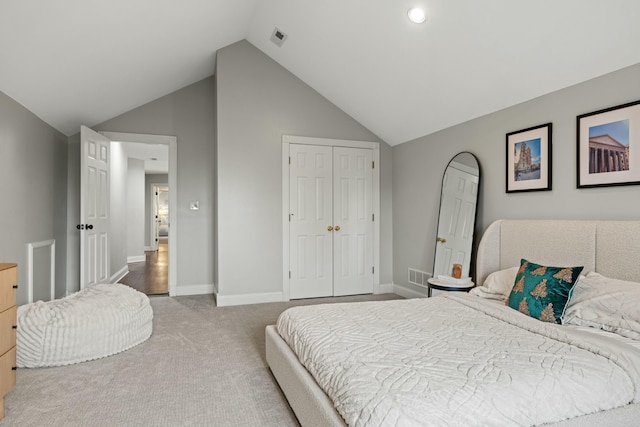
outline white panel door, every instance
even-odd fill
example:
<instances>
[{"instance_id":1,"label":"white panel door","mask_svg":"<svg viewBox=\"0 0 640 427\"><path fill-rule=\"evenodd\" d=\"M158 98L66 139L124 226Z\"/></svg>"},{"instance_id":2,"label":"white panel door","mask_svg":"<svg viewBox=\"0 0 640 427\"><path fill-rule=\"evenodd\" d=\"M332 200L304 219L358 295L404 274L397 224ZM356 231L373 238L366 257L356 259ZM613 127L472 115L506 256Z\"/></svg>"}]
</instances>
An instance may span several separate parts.
<instances>
[{"instance_id":1,"label":"white panel door","mask_svg":"<svg viewBox=\"0 0 640 427\"><path fill-rule=\"evenodd\" d=\"M290 144L290 151L290 261L290 299L330 296L333 294L332 257L332 148L324 146L300 145Z\"/></svg>"},{"instance_id":2,"label":"white panel door","mask_svg":"<svg viewBox=\"0 0 640 427\"><path fill-rule=\"evenodd\" d=\"M469 250L473 235L479 177L457 168L452 164L448 167L443 179L440 220L438 230L438 242L436 246L436 259L440 261L434 268L434 277L441 275L451 276L453 263L461 264L463 272L469 272L471 254Z\"/></svg>"},{"instance_id":3,"label":"white panel door","mask_svg":"<svg viewBox=\"0 0 640 427\"><path fill-rule=\"evenodd\" d=\"M81 235L80 254L80 289L100 283L108 283L110 278L109 269L109 192L109 180L110 140L87 127L81 126L81 180L80 221L79 227Z\"/></svg>"},{"instance_id":4,"label":"white panel door","mask_svg":"<svg viewBox=\"0 0 640 427\"><path fill-rule=\"evenodd\" d=\"M372 185L373 177L372 150L354 148L334 147L334 292L334 296L373 293L373 248Z\"/></svg>"}]
</instances>

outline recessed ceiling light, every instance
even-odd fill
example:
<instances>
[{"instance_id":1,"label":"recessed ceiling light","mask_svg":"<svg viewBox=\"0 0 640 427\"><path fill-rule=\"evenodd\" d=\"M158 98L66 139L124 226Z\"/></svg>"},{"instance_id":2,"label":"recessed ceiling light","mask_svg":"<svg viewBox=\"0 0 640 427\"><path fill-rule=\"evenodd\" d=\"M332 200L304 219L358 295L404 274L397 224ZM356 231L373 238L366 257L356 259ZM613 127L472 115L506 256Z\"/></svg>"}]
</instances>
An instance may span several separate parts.
<instances>
[{"instance_id":1,"label":"recessed ceiling light","mask_svg":"<svg viewBox=\"0 0 640 427\"><path fill-rule=\"evenodd\" d=\"M410 8L408 12L408 16L411 21L415 23L422 23L424 22L426 18L426 14L424 10L416 7L417 8Z\"/></svg>"}]
</instances>

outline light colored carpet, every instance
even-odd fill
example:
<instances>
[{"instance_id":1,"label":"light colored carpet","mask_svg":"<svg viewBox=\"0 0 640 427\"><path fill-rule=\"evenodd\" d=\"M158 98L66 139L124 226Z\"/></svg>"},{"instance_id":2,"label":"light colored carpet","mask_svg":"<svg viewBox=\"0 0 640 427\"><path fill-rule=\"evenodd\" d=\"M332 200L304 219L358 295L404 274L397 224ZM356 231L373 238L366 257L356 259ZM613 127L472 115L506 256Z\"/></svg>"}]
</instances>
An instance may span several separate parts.
<instances>
[{"instance_id":1,"label":"light colored carpet","mask_svg":"<svg viewBox=\"0 0 640 427\"><path fill-rule=\"evenodd\" d=\"M395 299L400 297L390 294L332 298L217 308L211 296L177 297L151 297L154 314L154 332L149 340L131 350L99 360L63 367L17 370L17 387L5 398L5 419L0 421L0 427L17 426L140 426L298 426L297 421L266 364L264 350L264 330L266 325L273 324L282 311L291 306L338 302Z\"/></svg>"}]
</instances>

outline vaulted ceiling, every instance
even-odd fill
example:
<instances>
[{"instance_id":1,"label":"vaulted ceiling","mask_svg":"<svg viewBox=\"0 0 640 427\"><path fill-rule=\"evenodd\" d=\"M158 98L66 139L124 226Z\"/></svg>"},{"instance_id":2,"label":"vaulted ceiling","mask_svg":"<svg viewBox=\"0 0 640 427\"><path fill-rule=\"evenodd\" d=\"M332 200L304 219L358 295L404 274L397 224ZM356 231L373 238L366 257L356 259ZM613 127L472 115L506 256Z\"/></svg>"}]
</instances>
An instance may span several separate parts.
<instances>
[{"instance_id":1,"label":"vaulted ceiling","mask_svg":"<svg viewBox=\"0 0 640 427\"><path fill-rule=\"evenodd\" d=\"M633 64L640 63L640 1L634 0L373 0L55 0L0 0L0 89L67 136L78 132L80 124L92 126L213 74L216 50L245 38L392 146ZM414 24L407 19L408 8L421 5L428 11L425 24ZM289 36L280 48L269 40L275 26Z\"/></svg>"}]
</instances>

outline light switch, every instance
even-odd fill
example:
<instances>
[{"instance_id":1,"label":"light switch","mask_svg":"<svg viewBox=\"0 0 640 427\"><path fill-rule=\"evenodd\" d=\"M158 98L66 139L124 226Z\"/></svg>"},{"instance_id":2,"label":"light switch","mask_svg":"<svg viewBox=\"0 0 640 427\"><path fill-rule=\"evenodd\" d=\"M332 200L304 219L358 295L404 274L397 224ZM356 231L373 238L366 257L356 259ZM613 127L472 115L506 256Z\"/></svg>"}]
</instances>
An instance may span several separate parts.
<instances>
[{"instance_id":1,"label":"light switch","mask_svg":"<svg viewBox=\"0 0 640 427\"><path fill-rule=\"evenodd\" d=\"M190 202L189 209L192 210L199 210L199 201L195 200L197 201L194 201Z\"/></svg>"}]
</instances>

